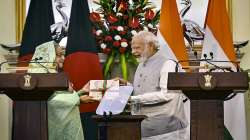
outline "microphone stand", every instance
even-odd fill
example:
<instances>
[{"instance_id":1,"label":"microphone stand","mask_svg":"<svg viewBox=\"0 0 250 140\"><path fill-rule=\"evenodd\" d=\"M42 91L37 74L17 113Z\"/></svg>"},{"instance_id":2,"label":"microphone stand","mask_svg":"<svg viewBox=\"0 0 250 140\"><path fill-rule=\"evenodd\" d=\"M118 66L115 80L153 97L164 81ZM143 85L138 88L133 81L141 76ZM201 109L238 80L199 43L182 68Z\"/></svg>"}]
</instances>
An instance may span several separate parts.
<instances>
[{"instance_id":1,"label":"microphone stand","mask_svg":"<svg viewBox=\"0 0 250 140\"><path fill-rule=\"evenodd\" d=\"M178 68L180 63L183 62L201 62L203 61L215 67L214 70L217 69L219 69L223 70L223 72L229 71L230 72L235 72L232 69L228 68L224 68L215 64L211 63L213 62L217 63L220 62L224 62L228 63L230 62L236 64L237 73L238 72L240 72L239 62L231 61L224 61L212 60L213 58L213 54L214 53L210 52L211 59L207 59L207 54L204 54L204 57L205 59L188 60L181 60L177 62L176 63L175 72L178 72ZM229 100L235 97L236 96L236 92L235 92L231 94L226 98L223 100L225 101ZM197 58L197 52L194 52L195 57ZM214 69L210 69L209 73L210 72L214 71L212 70ZM187 99L186 99L184 100L182 101L185 102L186 102Z\"/></svg>"},{"instance_id":2,"label":"microphone stand","mask_svg":"<svg viewBox=\"0 0 250 140\"><path fill-rule=\"evenodd\" d=\"M47 72L48 73L50 73L48 69L48 68L41 64L38 60L42 60L44 58L40 57L37 59L36 57L34 61L37 63L35 64L37 64L44 68Z\"/></svg>"},{"instance_id":3,"label":"microphone stand","mask_svg":"<svg viewBox=\"0 0 250 140\"><path fill-rule=\"evenodd\" d=\"M1 73L2 66L7 63L35 63L39 65L47 71L47 73L50 73L47 67L41 64L46 63L56 63L54 62L40 62L37 60L41 60L44 58L40 57L38 58L37 58L27 61L5 61L1 63L0 64L0 71Z\"/></svg>"},{"instance_id":4,"label":"microphone stand","mask_svg":"<svg viewBox=\"0 0 250 140\"><path fill-rule=\"evenodd\" d=\"M108 115L107 112L104 111L103 113L103 117L105 121L104 122L102 125L99 125L100 133L99 134L99 138L100 136L99 140L108 140L108 131L107 130L109 129L107 129L109 126L109 124L108 124L110 121L112 117L112 112L110 111Z\"/></svg>"},{"instance_id":5,"label":"microphone stand","mask_svg":"<svg viewBox=\"0 0 250 140\"><path fill-rule=\"evenodd\" d=\"M208 59L206 54L204 54L204 59L198 59L185 60L181 60L177 62L176 63L175 72L176 72L180 71L178 69L180 63L183 62L206 62L211 65L215 67L215 69L219 69L223 70L223 72L229 71L230 72L235 72L232 69L228 68L224 68L215 64L211 63L214 62L216 63L221 62L226 62L226 63L230 62L236 64L236 68L238 73L240 70L238 63L240 62L230 61L224 61L216 60L212 60L213 58L213 54L211 51L210 54L211 58L209 59ZM196 57L197 58L197 52L194 52L194 54ZM210 72L212 71L211 69Z\"/></svg>"}]
</instances>

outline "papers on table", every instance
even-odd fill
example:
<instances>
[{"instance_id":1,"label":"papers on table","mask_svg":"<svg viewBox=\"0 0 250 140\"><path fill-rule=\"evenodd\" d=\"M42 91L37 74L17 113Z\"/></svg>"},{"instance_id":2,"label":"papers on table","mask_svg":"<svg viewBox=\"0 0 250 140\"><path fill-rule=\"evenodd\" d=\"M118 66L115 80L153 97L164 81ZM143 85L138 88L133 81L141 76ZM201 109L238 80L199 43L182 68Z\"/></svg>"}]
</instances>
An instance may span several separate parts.
<instances>
[{"instance_id":1,"label":"papers on table","mask_svg":"<svg viewBox=\"0 0 250 140\"><path fill-rule=\"evenodd\" d=\"M115 86L113 86L106 90L106 91L103 98L102 99L96 111L96 114L101 115L105 112L107 113L112 112L113 115L118 114L122 112L123 112L124 109L131 94L132 94L133 88L132 86L120 86L117 90L117 87Z\"/></svg>"}]
</instances>

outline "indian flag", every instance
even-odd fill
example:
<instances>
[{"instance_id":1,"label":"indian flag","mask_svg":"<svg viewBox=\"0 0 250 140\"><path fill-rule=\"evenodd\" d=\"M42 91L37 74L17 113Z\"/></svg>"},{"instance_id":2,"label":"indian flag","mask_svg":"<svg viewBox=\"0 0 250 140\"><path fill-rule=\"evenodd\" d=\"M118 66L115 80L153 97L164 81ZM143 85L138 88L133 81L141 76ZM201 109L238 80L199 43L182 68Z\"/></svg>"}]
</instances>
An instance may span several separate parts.
<instances>
[{"instance_id":1,"label":"indian flag","mask_svg":"<svg viewBox=\"0 0 250 140\"><path fill-rule=\"evenodd\" d=\"M206 26L204 42L203 47L202 54L208 54L213 53L213 60L218 60L225 61L223 60L232 61L236 61L235 51L233 47L232 35L230 29L230 24L226 8L226 0L210 0L206 19ZM246 124L244 100L244 94L237 94L234 98L228 101L224 102L224 113L225 135L225 140L246 140ZM229 66L236 70L234 63L223 63L219 62L221 63L216 63L216 65L223 66Z\"/></svg>"},{"instance_id":2,"label":"indian flag","mask_svg":"<svg viewBox=\"0 0 250 140\"><path fill-rule=\"evenodd\" d=\"M161 46L162 52L165 53L168 58L176 61L183 60L188 60L188 58L185 46L183 32L181 25L181 24L177 7L176 0L163 0L162 3L161 11L160 20L159 30L157 35L159 39ZM184 62L183 61L182 66L188 66L188 62Z\"/></svg>"},{"instance_id":3,"label":"indian flag","mask_svg":"<svg viewBox=\"0 0 250 140\"><path fill-rule=\"evenodd\" d=\"M159 30L157 36L159 40L161 46L160 51L165 54L168 58L177 61L184 60L188 60L187 52L185 47L183 31L181 25L180 19L177 7L176 0L163 0L162 3L160 19L160 23ZM184 105L185 113L190 123L190 101L188 100ZM181 66L189 66L188 62L183 62L182 61Z\"/></svg>"}]
</instances>

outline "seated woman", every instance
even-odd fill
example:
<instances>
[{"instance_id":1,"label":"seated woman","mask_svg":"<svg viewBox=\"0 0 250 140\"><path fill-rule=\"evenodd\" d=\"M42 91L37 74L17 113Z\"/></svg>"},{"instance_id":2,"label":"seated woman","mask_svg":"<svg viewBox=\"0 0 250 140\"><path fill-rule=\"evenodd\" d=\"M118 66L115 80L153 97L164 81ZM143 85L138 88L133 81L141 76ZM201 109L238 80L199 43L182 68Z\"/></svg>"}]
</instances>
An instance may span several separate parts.
<instances>
[{"instance_id":1,"label":"seated woman","mask_svg":"<svg viewBox=\"0 0 250 140\"><path fill-rule=\"evenodd\" d=\"M81 123L79 108L78 107L80 103L86 103L95 101L91 97L87 95L83 95L84 93L89 92L89 84L87 83L81 90L77 92L73 91L72 85L70 83L68 91L57 91L49 98L48 103L48 126L49 140L84 140L83 131ZM65 48L61 47L57 44L52 41L40 45L36 48L35 52L32 58L32 61L36 61L38 63L30 63L29 66L28 73L57 73L59 69L63 67L64 56Z\"/></svg>"}]
</instances>

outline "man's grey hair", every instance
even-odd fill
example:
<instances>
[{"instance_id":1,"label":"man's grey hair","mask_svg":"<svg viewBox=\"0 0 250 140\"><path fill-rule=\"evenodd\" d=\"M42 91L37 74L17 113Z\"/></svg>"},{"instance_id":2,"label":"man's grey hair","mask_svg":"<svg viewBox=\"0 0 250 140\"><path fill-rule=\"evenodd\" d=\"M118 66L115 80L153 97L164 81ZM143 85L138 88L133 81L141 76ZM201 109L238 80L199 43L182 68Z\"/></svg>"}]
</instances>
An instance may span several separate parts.
<instances>
[{"instance_id":1,"label":"man's grey hair","mask_svg":"<svg viewBox=\"0 0 250 140\"><path fill-rule=\"evenodd\" d=\"M151 32L145 31L141 31L139 32L135 35L133 36L132 41L133 43L133 39L137 38L140 39L144 40L147 47L149 45L147 44L153 43L155 48L158 49L160 48L160 44L157 37Z\"/></svg>"}]
</instances>

